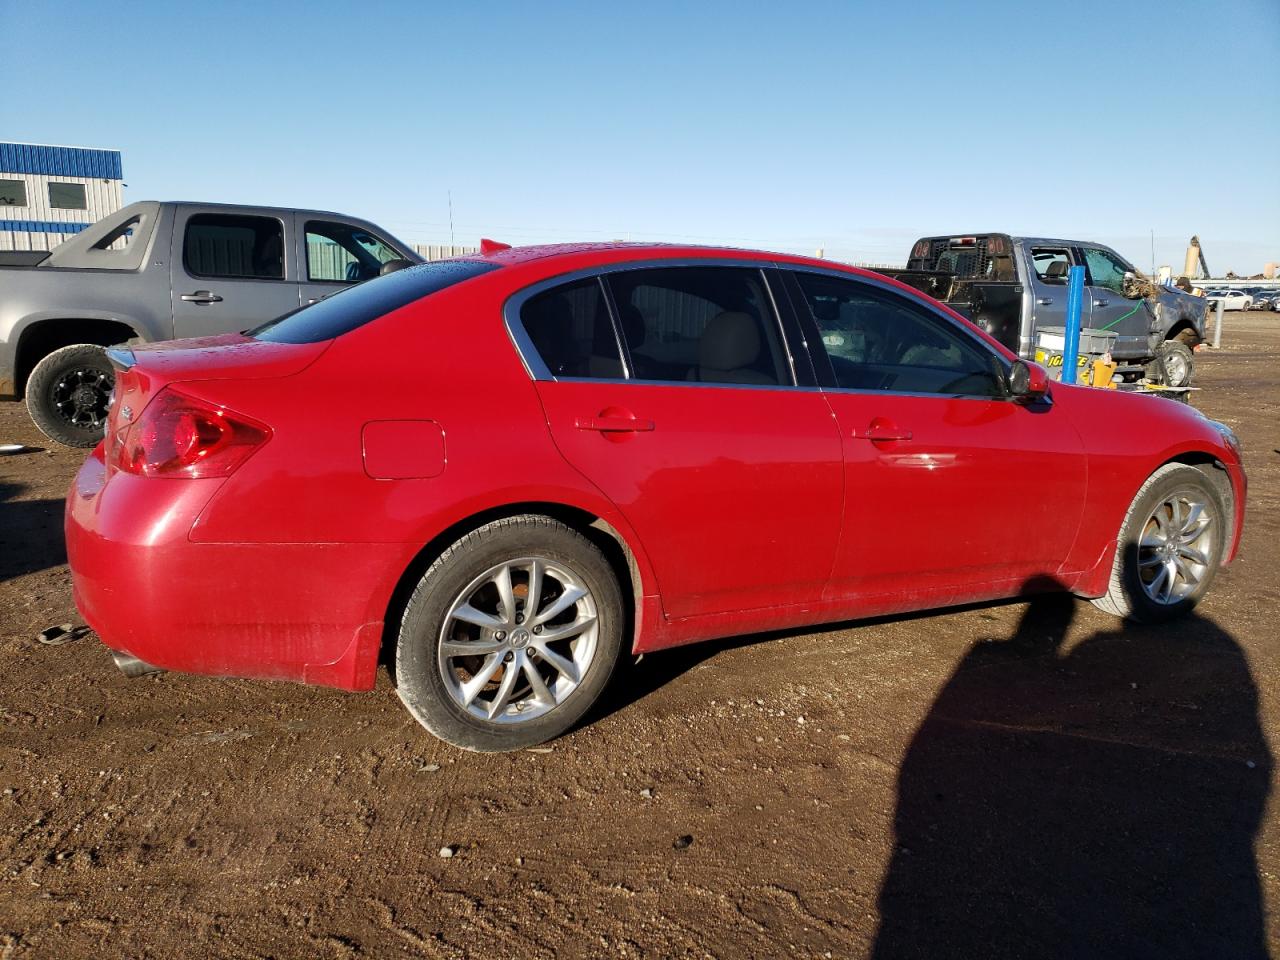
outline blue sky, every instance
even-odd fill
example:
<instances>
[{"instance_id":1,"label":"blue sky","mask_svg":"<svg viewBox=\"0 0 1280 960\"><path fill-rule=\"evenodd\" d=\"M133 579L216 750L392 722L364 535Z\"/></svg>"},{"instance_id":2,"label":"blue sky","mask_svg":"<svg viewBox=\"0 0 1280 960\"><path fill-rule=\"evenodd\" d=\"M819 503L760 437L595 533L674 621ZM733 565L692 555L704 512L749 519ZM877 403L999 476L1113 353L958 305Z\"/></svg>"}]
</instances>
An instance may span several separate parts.
<instances>
[{"instance_id":1,"label":"blue sky","mask_svg":"<svg viewBox=\"0 0 1280 960\"><path fill-rule=\"evenodd\" d=\"M1259 272L1265 260L1280 260L1280 29L1278 0L1213 3L750 3L338 3L86 4L0 0L8 30L5 53L8 96L0 139L122 148L128 199L193 199L320 207L365 216L416 242L448 242L450 192L456 242L474 243L481 234L515 242L627 238L759 246L871 262L900 263L919 234L986 230L1079 237L1107 241L1145 269L1155 230L1157 262L1180 265L1188 236L1199 233L1213 271Z\"/></svg>"}]
</instances>

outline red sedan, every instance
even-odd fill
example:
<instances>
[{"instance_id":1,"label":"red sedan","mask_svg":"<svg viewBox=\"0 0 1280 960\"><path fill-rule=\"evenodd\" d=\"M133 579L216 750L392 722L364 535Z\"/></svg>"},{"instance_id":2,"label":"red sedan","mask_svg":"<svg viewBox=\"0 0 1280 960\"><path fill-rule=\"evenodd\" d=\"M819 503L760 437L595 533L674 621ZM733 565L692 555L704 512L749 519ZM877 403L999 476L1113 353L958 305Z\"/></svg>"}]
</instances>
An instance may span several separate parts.
<instances>
[{"instance_id":1,"label":"red sedan","mask_svg":"<svg viewBox=\"0 0 1280 960\"><path fill-rule=\"evenodd\" d=\"M106 439L83 465L68 496L66 530L77 605L123 665L370 689L385 644L400 698L428 731L476 751L522 748L565 732L598 697L623 649L638 654L702 639L1062 589L1137 620L1172 618L1194 607L1238 545L1246 494L1238 442L1228 428L1167 400L1056 384L940 304L876 273L790 256L727 250L606 244L514 249L413 267L353 288L247 333L112 352L119 371Z\"/></svg>"}]
</instances>

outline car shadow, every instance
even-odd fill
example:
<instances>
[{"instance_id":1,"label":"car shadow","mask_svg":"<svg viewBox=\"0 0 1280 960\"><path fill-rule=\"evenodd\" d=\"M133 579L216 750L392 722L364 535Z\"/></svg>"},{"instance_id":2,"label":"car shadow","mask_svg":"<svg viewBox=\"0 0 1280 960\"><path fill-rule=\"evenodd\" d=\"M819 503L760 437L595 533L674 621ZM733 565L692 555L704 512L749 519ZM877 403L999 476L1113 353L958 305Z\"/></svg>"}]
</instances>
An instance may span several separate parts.
<instances>
[{"instance_id":1,"label":"car shadow","mask_svg":"<svg viewBox=\"0 0 1280 960\"><path fill-rule=\"evenodd\" d=\"M1266 932L1253 843L1265 808L1273 762L1257 714L1258 694L1244 654L1233 638L1210 619L1195 614L1164 626L1126 624L1063 648L1076 601L1065 594L1034 598L1011 638L978 642L959 663L914 734L899 771L894 850L879 895L880 922L872 955L877 958L939 957L1267 957Z\"/></svg>"},{"instance_id":2,"label":"car shadow","mask_svg":"<svg viewBox=\"0 0 1280 960\"><path fill-rule=\"evenodd\" d=\"M63 529L64 501L60 499L14 500L27 488L21 484L0 482L0 582L61 565L67 561Z\"/></svg>"}]
</instances>

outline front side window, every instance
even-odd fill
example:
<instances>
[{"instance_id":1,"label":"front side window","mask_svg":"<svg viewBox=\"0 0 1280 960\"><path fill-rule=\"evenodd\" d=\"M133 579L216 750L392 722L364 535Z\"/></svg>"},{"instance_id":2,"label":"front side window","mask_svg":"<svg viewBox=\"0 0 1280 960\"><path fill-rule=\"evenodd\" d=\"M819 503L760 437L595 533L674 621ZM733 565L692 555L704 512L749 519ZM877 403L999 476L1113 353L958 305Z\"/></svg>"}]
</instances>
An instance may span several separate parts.
<instances>
[{"instance_id":1,"label":"front side window","mask_svg":"<svg viewBox=\"0 0 1280 960\"><path fill-rule=\"evenodd\" d=\"M863 283L820 274L796 273L801 291L831 365L837 387L845 389L987 397L1005 396L1003 369L995 355L921 306Z\"/></svg>"},{"instance_id":2,"label":"front side window","mask_svg":"<svg viewBox=\"0 0 1280 960\"><path fill-rule=\"evenodd\" d=\"M363 229L350 224L322 221L308 221L305 226L307 268L308 280L319 282L358 282L378 276L382 265L402 255L381 239Z\"/></svg>"},{"instance_id":3,"label":"front side window","mask_svg":"<svg viewBox=\"0 0 1280 960\"><path fill-rule=\"evenodd\" d=\"M623 379L624 373L620 350L600 280L593 277L540 292L526 301L520 311L521 324L550 373L555 377Z\"/></svg>"},{"instance_id":4,"label":"front side window","mask_svg":"<svg viewBox=\"0 0 1280 960\"><path fill-rule=\"evenodd\" d=\"M8 206L23 207L28 205L26 186L25 182L18 180L0 180L0 207Z\"/></svg>"},{"instance_id":5,"label":"front side window","mask_svg":"<svg viewBox=\"0 0 1280 960\"><path fill-rule=\"evenodd\" d=\"M1041 282L1053 284L1066 284L1068 275L1068 270L1071 264L1069 253L1065 249L1033 248L1031 252L1032 265Z\"/></svg>"},{"instance_id":6,"label":"front side window","mask_svg":"<svg viewBox=\"0 0 1280 960\"><path fill-rule=\"evenodd\" d=\"M607 276L636 379L755 385L791 385L772 304L761 271L747 268L690 266L631 270Z\"/></svg>"},{"instance_id":7,"label":"front side window","mask_svg":"<svg viewBox=\"0 0 1280 960\"><path fill-rule=\"evenodd\" d=\"M275 218L226 214L194 214L187 221L183 249L184 263L188 272L194 276L217 278L284 279L284 244L282 223Z\"/></svg>"},{"instance_id":8,"label":"front side window","mask_svg":"<svg viewBox=\"0 0 1280 960\"><path fill-rule=\"evenodd\" d=\"M1118 293L1122 293L1124 276L1128 268L1108 252L1100 249L1092 248L1086 248L1084 252L1092 285L1106 288Z\"/></svg>"},{"instance_id":9,"label":"front side window","mask_svg":"<svg viewBox=\"0 0 1280 960\"><path fill-rule=\"evenodd\" d=\"M87 210L85 185L77 183L49 182L48 188L50 207L58 209Z\"/></svg>"}]
</instances>

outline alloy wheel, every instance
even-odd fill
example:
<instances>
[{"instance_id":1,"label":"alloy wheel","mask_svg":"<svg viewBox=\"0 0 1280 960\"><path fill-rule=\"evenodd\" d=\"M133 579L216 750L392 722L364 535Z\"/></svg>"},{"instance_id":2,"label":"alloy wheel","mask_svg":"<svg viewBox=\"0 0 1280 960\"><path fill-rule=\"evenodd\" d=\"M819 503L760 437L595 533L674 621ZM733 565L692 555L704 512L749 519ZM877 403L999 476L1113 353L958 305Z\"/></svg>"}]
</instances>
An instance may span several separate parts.
<instances>
[{"instance_id":1,"label":"alloy wheel","mask_svg":"<svg viewBox=\"0 0 1280 960\"><path fill-rule=\"evenodd\" d=\"M564 563L541 557L525 557L498 564L474 579L449 605L439 640L438 665L446 690L456 704L477 718L496 723L517 723L545 715L570 696L583 680L597 651L598 619L596 604L582 577Z\"/></svg>"},{"instance_id":2,"label":"alloy wheel","mask_svg":"<svg viewBox=\"0 0 1280 960\"><path fill-rule=\"evenodd\" d=\"M81 428L99 428L105 423L113 382L111 375L92 367L70 369L54 382L52 390L53 405L60 418L73 426Z\"/></svg>"},{"instance_id":3,"label":"alloy wheel","mask_svg":"<svg viewBox=\"0 0 1280 960\"><path fill-rule=\"evenodd\" d=\"M1151 600L1162 605L1170 605L1180 602L1196 590L1209 568L1213 554L1215 531L1215 518L1212 506L1192 493L1176 493L1167 497L1158 504L1144 525L1138 543L1138 574L1144 591Z\"/></svg>"}]
</instances>

